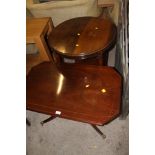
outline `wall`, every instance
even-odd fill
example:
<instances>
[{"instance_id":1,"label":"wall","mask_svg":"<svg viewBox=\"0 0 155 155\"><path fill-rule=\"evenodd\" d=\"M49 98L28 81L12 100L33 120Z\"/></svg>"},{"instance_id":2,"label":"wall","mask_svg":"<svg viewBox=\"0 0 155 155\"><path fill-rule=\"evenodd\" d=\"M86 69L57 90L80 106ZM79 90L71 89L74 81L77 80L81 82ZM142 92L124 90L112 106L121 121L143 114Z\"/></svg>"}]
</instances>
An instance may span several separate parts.
<instances>
[{"instance_id":1,"label":"wall","mask_svg":"<svg viewBox=\"0 0 155 155\"><path fill-rule=\"evenodd\" d=\"M31 1L33 0L27 0L27 7L35 17L45 17L49 16L52 18L54 25L55 26L66 20L76 17L85 16L99 16L102 10L102 9L97 6L97 0L81 0L63 1L53 1L45 3L35 4Z\"/></svg>"}]
</instances>

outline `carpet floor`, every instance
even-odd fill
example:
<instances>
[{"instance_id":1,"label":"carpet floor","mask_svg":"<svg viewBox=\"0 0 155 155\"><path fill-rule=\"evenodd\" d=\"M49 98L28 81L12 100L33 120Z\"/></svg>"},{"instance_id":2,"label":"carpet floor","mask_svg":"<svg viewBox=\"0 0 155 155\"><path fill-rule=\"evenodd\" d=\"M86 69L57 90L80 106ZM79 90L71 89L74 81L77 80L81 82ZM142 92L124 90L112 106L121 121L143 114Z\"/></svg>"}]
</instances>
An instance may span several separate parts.
<instances>
[{"instance_id":1,"label":"carpet floor","mask_svg":"<svg viewBox=\"0 0 155 155\"><path fill-rule=\"evenodd\" d=\"M43 126L39 125L41 121L49 117L50 116L42 114L34 112L27 111L27 118L31 121L31 126L26 127L27 134L26 135L27 143L27 155L128 155L129 153L128 131L129 125L129 117L125 120L121 120L118 118L114 120L108 124L104 126L98 126L102 132L106 135L106 139L102 139L102 137L88 124L60 118L56 118L50 122L49 122Z\"/></svg>"}]
</instances>

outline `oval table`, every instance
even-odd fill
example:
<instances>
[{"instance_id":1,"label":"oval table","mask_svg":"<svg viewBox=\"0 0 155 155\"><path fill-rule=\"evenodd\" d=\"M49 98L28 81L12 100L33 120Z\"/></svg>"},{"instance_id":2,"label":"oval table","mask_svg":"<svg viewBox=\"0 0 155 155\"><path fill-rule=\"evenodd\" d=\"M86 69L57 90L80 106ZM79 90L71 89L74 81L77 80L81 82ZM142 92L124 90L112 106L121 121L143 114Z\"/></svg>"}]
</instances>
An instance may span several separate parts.
<instances>
[{"instance_id":1,"label":"oval table","mask_svg":"<svg viewBox=\"0 0 155 155\"><path fill-rule=\"evenodd\" d=\"M116 35L117 30L115 25L110 20L101 18L99 17L77 17L79 18L74 18L66 21L54 28L51 34L48 39L48 43L50 48L53 53L54 60L58 62L69 63L81 63L94 64L105 65L107 64L108 56L108 52L114 45L116 41Z\"/></svg>"}]
</instances>

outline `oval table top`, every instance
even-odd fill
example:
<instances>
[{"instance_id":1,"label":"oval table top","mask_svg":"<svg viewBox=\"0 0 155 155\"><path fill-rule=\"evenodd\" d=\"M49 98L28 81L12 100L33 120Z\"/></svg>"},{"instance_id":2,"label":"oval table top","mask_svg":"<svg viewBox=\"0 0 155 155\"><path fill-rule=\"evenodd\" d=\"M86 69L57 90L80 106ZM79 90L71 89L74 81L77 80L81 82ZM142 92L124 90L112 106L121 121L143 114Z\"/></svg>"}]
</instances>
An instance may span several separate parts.
<instances>
[{"instance_id":1,"label":"oval table top","mask_svg":"<svg viewBox=\"0 0 155 155\"><path fill-rule=\"evenodd\" d=\"M116 27L110 20L97 17L77 17L79 18L74 18L66 21L60 24L55 28L53 30L51 34L48 39L48 43L51 49L57 52L62 55L70 57L89 56L98 52L101 51L103 52L111 46L113 45L113 44L116 40Z\"/></svg>"}]
</instances>

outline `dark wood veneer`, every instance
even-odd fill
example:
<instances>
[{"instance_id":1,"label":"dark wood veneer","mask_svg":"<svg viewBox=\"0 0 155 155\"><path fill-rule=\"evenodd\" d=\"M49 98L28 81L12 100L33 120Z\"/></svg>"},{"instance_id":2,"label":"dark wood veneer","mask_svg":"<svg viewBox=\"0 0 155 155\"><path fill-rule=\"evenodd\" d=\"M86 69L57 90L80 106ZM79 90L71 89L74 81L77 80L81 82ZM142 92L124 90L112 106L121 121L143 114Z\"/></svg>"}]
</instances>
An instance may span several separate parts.
<instances>
[{"instance_id":1,"label":"dark wood veneer","mask_svg":"<svg viewBox=\"0 0 155 155\"><path fill-rule=\"evenodd\" d=\"M80 121L98 125L102 125L106 123L114 118L118 115L120 110L121 88L121 78L119 74L112 68L99 66L87 65L76 65L62 66L57 68L51 63L46 62L39 65L33 68L32 69L27 77L27 109L51 115L56 115L60 117ZM62 114L56 114L56 111L60 111Z\"/></svg>"},{"instance_id":2,"label":"dark wood veneer","mask_svg":"<svg viewBox=\"0 0 155 155\"><path fill-rule=\"evenodd\" d=\"M116 27L110 20L97 17L77 17L79 18L74 18L66 21L62 23L55 28L54 29L48 39L48 43L52 51L56 51L55 52L62 57L73 58L77 60L82 59L80 60L85 59L96 56L100 56L100 59L102 59L103 53L107 52L115 43L116 39L116 31L117 33Z\"/></svg>"}]
</instances>

